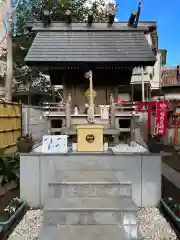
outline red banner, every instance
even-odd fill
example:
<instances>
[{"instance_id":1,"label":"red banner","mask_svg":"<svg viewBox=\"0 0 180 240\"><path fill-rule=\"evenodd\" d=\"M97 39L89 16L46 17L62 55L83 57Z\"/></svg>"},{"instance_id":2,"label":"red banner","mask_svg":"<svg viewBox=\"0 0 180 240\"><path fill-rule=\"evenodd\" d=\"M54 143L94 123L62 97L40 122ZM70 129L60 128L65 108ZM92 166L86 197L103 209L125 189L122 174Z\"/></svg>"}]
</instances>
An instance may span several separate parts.
<instances>
[{"instance_id":1,"label":"red banner","mask_svg":"<svg viewBox=\"0 0 180 240\"><path fill-rule=\"evenodd\" d=\"M160 101L158 102L157 102L156 119L156 135L165 136L166 134L167 117L168 107L168 101Z\"/></svg>"}]
</instances>

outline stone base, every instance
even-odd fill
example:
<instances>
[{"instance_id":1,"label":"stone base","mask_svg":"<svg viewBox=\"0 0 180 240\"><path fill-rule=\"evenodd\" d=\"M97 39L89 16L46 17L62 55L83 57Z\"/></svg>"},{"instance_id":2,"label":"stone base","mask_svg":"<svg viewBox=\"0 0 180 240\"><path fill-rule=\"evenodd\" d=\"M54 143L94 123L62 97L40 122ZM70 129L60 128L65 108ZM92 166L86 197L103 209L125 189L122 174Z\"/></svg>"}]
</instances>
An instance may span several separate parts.
<instances>
[{"instance_id":1,"label":"stone base","mask_svg":"<svg viewBox=\"0 0 180 240\"><path fill-rule=\"evenodd\" d=\"M132 198L137 206L142 207L152 205L156 205L159 203L161 196L161 155L145 153L144 154L138 153L112 154L114 153L95 154L97 153L87 154L84 153L78 154L69 153L65 154L54 154L32 153L20 154L20 197L28 202L31 207L41 207L54 196L50 196L50 190L48 184L54 181L55 171L56 170L63 172L72 171L77 171L78 179L83 173L85 177L89 170L93 176L88 180L89 176L87 174L87 180L84 182L91 182L93 177L97 183L98 182L97 171L101 172L104 171L111 171L110 175L114 175L119 183L128 183L128 180L132 185ZM99 176L99 182L103 181L99 174ZM63 182L60 177L58 183ZM77 182L75 178L72 178L73 182Z\"/></svg>"},{"instance_id":2,"label":"stone base","mask_svg":"<svg viewBox=\"0 0 180 240\"><path fill-rule=\"evenodd\" d=\"M101 225L97 225L71 226L73 225L68 226L64 225L54 226L50 226L46 225L48 226L44 226L40 234L39 239L40 240L47 240L51 239L56 240L62 239L60 240L78 240L82 239L91 240L130 240L141 239L136 236L135 232L137 232L137 227L133 226L131 229L126 227L122 227L118 225L104 225L106 226Z\"/></svg>"}]
</instances>

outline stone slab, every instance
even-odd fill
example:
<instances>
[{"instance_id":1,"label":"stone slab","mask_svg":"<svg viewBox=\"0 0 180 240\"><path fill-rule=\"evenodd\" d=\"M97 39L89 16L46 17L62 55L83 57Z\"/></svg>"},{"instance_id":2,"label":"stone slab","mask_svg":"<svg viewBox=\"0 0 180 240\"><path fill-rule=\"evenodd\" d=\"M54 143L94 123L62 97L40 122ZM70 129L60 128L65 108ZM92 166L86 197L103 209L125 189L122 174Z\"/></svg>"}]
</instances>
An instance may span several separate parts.
<instances>
[{"instance_id":1,"label":"stone slab","mask_svg":"<svg viewBox=\"0 0 180 240\"><path fill-rule=\"evenodd\" d=\"M138 239L136 232L135 226L134 231L129 231L129 232L123 227L116 225L110 225L106 226L100 225L77 226L65 226L59 225L58 227L54 226L44 226L40 233L39 240L47 240L51 239L56 240L62 239L60 240L78 240L82 239L87 240L110 240L108 239L115 240L133 240Z\"/></svg>"},{"instance_id":2,"label":"stone slab","mask_svg":"<svg viewBox=\"0 0 180 240\"><path fill-rule=\"evenodd\" d=\"M83 225L87 225L118 224L136 224L136 207L133 203L131 198L126 197L122 198L123 200L121 201L121 198L117 198L113 197L109 198L105 197L104 198L100 197L93 197L87 198L83 197L81 198L74 198L52 199L44 208L44 222L50 224L62 224L79 225L77 224Z\"/></svg>"},{"instance_id":3,"label":"stone slab","mask_svg":"<svg viewBox=\"0 0 180 240\"><path fill-rule=\"evenodd\" d=\"M73 197L109 197L132 196L132 185L127 183L119 183L105 182L107 183L99 182L92 182L94 183L86 182L64 182L60 183L58 182L52 182L50 183L49 184L51 197L58 198L62 197L66 198Z\"/></svg>"},{"instance_id":4,"label":"stone slab","mask_svg":"<svg viewBox=\"0 0 180 240\"><path fill-rule=\"evenodd\" d=\"M51 212L44 212L44 223L47 224L55 225L59 224L64 225L112 225L124 225L128 226L137 224L137 221L136 212L132 212L104 211L98 212L97 210L91 211L83 210L85 211L78 211L80 212L74 211L70 211L72 212L66 211L62 212L64 211L57 212L59 211Z\"/></svg>"},{"instance_id":5,"label":"stone slab","mask_svg":"<svg viewBox=\"0 0 180 240\"><path fill-rule=\"evenodd\" d=\"M44 207L44 211L82 211L86 210L91 211L97 210L98 211L135 211L138 209L137 208L133 202L131 197L114 197L109 200L109 198L105 197L86 197L88 198L82 197L73 197L75 198L63 199L55 198L50 200Z\"/></svg>"},{"instance_id":6,"label":"stone slab","mask_svg":"<svg viewBox=\"0 0 180 240\"><path fill-rule=\"evenodd\" d=\"M95 171L87 170L77 170L61 171L56 170L55 173L54 182L59 182L57 181L66 182L84 182L91 183L95 182L104 183L119 183L119 182L116 175L114 171L107 171L93 170Z\"/></svg>"}]
</instances>

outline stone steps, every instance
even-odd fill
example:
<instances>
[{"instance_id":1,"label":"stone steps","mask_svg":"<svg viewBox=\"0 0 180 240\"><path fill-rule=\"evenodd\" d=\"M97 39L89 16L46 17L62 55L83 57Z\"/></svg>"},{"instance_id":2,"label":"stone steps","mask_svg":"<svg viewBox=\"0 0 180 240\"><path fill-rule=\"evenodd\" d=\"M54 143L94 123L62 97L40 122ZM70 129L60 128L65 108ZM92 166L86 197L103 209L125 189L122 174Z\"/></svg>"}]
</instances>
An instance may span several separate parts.
<instances>
[{"instance_id":1,"label":"stone steps","mask_svg":"<svg viewBox=\"0 0 180 240\"><path fill-rule=\"evenodd\" d=\"M56 168L55 171L67 171L71 170L76 171L84 170L95 171L122 171L122 173L126 167L127 169L127 163L123 163L122 159L119 162L117 158L112 158L112 153L108 154L99 153L100 157L98 155L93 155L93 152L91 155L87 153L88 154L81 153L77 153L73 155L69 155L68 158L62 158L60 161L57 156ZM131 164L131 160L134 156L132 154L132 157L129 157L129 164ZM123 158L123 155L119 157L119 158Z\"/></svg>"},{"instance_id":2,"label":"stone steps","mask_svg":"<svg viewBox=\"0 0 180 240\"><path fill-rule=\"evenodd\" d=\"M119 182L115 173L115 171L101 170L66 170L62 171L62 170L60 171L56 171L54 176L54 180L56 181L69 182L93 182L113 182L117 183ZM123 176L123 171L122 174Z\"/></svg>"},{"instance_id":3,"label":"stone steps","mask_svg":"<svg viewBox=\"0 0 180 240\"><path fill-rule=\"evenodd\" d=\"M48 226L44 225L40 234L40 240L51 240L49 239L57 240L61 239L62 240L78 240L82 239L87 240L120 240L132 240L137 239L136 232L132 233L134 231L128 231L128 229L120 226L118 225L104 225L106 226L100 225L72 225L68 226L64 225L54 226Z\"/></svg>"},{"instance_id":4,"label":"stone steps","mask_svg":"<svg viewBox=\"0 0 180 240\"><path fill-rule=\"evenodd\" d=\"M90 156L81 154L74 158L70 155L65 161L57 160L56 166L53 177L48 183L49 191L49 200L44 206L43 214L44 216L44 223L40 235L40 240L58 239L67 240L77 240L81 239L90 240L120 240L129 240L138 239L138 231L136 214L137 208L132 199L132 186L131 182L127 180L129 174L124 170L125 166L118 161L110 158L107 154L102 158L92 154Z\"/></svg>"},{"instance_id":5,"label":"stone steps","mask_svg":"<svg viewBox=\"0 0 180 240\"><path fill-rule=\"evenodd\" d=\"M132 196L132 186L130 182L118 182L116 174L112 171L62 171L57 173L56 174L53 181L49 182L50 193L51 197L56 198L65 197L63 198L72 197L93 197L97 196L101 197L126 196Z\"/></svg>"},{"instance_id":6,"label":"stone steps","mask_svg":"<svg viewBox=\"0 0 180 240\"><path fill-rule=\"evenodd\" d=\"M117 196L115 197L122 196L132 196L132 188L131 184L127 183L121 183L109 182L105 183L101 182L92 182L94 183L88 182L51 182L50 184L49 182L50 193L51 197L56 198L65 197L63 198L74 197L110 197Z\"/></svg>"},{"instance_id":7,"label":"stone steps","mask_svg":"<svg viewBox=\"0 0 180 240\"><path fill-rule=\"evenodd\" d=\"M118 224L122 225L127 224L133 225L136 224L136 207L133 202L131 197L114 197L110 198L104 197L91 197L87 198L83 197L74 197L72 198L63 199L55 198L50 200L44 207L44 220L45 224L57 224L64 225L62 224L73 225L85 225L83 224L93 225L114 224Z\"/></svg>"}]
</instances>

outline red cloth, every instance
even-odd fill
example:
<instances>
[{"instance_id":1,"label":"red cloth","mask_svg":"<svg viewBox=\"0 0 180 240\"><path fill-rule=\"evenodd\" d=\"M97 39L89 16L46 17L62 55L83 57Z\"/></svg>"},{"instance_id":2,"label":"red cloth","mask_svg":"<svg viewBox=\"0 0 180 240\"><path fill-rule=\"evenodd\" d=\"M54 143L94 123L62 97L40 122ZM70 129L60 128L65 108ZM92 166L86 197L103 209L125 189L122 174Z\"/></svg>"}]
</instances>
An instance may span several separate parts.
<instances>
[{"instance_id":1,"label":"red cloth","mask_svg":"<svg viewBox=\"0 0 180 240\"><path fill-rule=\"evenodd\" d=\"M159 101L157 104L156 121L156 135L165 136L166 134L166 130L167 118L168 102L169 101Z\"/></svg>"}]
</instances>

